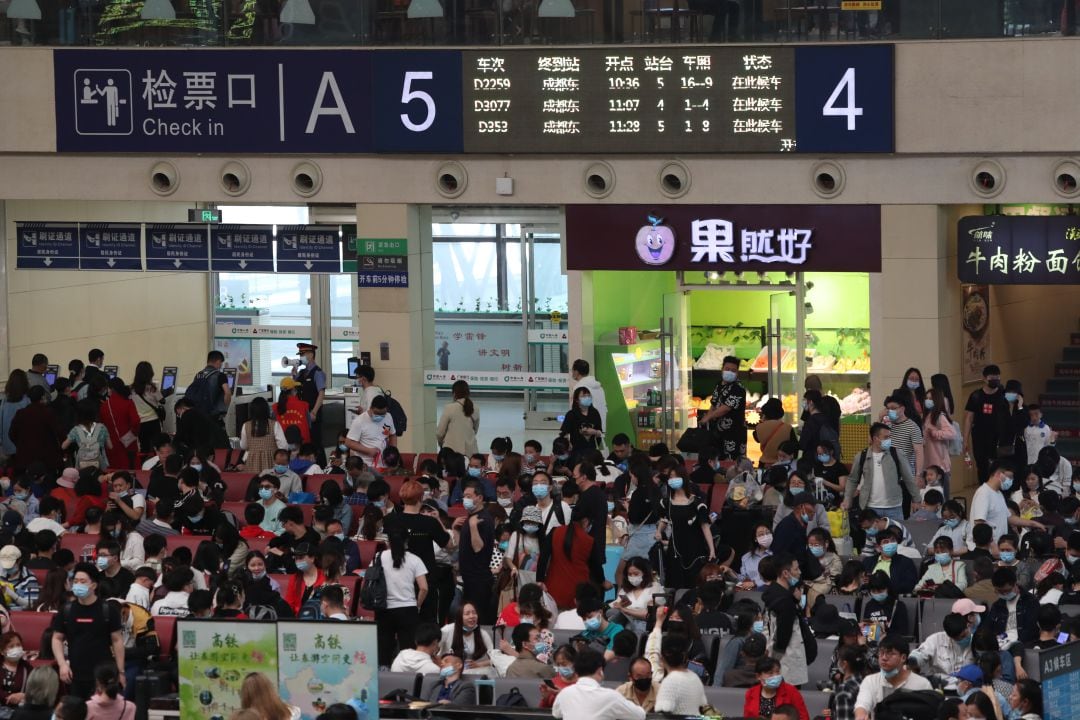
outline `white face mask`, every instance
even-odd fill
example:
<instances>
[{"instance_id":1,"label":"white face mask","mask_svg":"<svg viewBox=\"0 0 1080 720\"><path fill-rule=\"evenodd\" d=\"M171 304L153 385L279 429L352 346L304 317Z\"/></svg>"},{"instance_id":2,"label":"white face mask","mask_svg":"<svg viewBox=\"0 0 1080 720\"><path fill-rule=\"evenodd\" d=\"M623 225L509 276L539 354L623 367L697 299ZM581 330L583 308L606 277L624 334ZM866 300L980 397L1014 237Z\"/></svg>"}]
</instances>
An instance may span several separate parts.
<instances>
[{"instance_id":1,"label":"white face mask","mask_svg":"<svg viewBox=\"0 0 1080 720\"><path fill-rule=\"evenodd\" d=\"M638 587L642 584L643 580L643 575L635 575L633 576L627 575L627 579L628 583L634 587Z\"/></svg>"},{"instance_id":2,"label":"white face mask","mask_svg":"<svg viewBox=\"0 0 1080 720\"><path fill-rule=\"evenodd\" d=\"M5 655L6 659L16 662L22 658L24 654L24 649L20 646L14 647L6 651Z\"/></svg>"}]
</instances>

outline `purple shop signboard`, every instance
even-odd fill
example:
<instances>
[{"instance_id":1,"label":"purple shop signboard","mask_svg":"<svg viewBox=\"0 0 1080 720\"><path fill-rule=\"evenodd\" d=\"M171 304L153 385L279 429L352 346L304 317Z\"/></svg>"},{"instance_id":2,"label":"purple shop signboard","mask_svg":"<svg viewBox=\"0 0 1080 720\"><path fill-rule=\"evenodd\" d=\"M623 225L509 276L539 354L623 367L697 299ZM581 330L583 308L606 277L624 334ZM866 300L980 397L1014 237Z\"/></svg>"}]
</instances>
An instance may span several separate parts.
<instances>
[{"instance_id":1,"label":"purple shop signboard","mask_svg":"<svg viewBox=\"0 0 1080 720\"><path fill-rule=\"evenodd\" d=\"M566 208L567 240L567 270L642 270L804 272L881 272L880 206L873 205L675 205L658 207L630 205L571 205Z\"/></svg>"}]
</instances>

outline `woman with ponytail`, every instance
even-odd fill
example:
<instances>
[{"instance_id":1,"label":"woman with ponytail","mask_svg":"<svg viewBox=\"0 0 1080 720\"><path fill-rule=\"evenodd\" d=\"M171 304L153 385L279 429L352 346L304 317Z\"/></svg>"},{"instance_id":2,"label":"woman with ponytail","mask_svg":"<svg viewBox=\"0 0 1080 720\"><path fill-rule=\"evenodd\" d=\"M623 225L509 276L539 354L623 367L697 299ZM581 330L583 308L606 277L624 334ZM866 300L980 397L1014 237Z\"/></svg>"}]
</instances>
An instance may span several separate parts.
<instances>
[{"instance_id":1,"label":"woman with ponytail","mask_svg":"<svg viewBox=\"0 0 1080 720\"><path fill-rule=\"evenodd\" d=\"M469 456L478 453L476 435L479 425L479 413L470 397L470 389L467 381L459 380L452 385L453 401L444 407L436 433L437 439L441 447L448 447L465 456Z\"/></svg>"},{"instance_id":2,"label":"woman with ponytail","mask_svg":"<svg viewBox=\"0 0 1080 720\"><path fill-rule=\"evenodd\" d=\"M99 665L95 671L96 691L87 702L87 720L133 720L135 715L135 704L128 702L121 692L120 675L114 662L108 661Z\"/></svg>"}]
</instances>

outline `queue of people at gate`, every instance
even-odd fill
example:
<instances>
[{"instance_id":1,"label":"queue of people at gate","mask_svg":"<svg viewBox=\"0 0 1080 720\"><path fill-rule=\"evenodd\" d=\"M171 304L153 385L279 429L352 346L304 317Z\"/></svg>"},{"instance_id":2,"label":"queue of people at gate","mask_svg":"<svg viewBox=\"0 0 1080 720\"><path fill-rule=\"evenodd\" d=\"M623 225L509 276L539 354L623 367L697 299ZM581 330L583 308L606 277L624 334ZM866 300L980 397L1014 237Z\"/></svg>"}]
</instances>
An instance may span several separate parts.
<instances>
[{"instance_id":1,"label":"queue of people at gate","mask_svg":"<svg viewBox=\"0 0 1080 720\"><path fill-rule=\"evenodd\" d=\"M227 618L233 620L289 617L377 623L379 666L440 679L423 700L458 705L480 701L475 681L482 676L535 681L539 704L557 717L643 717L645 712L697 714L714 708L751 717L808 718L820 683L833 718L891 717L888 712L928 708L942 717L1012 719L1042 716L1029 653L1080 638L1080 623L1067 611L1080 600L1080 500L1054 435L1015 384L991 366L955 421L951 389L941 374L926 387L917 368L907 372L869 426L866 448L848 466L840 447L836 401L812 385L805 392L801 423L790 423L773 399L760 408L761 420L753 430L763 458L756 468L746 458L746 392L727 358L709 409L701 417L697 459L691 462L664 445L634 449L628 436L606 438L603 390L584 361L575 361L573 399L559 436L547 451L531 439L517 452L507 436L479 452L479 409L460 380L436 430L442 448L432 457L413 459L396 450L402 409L376 384L372 367L360 367L360 412L341 430L336 448L318 447L325 376L315 362L316 347L302 343L304 366L282 381L278 400L254 400L239 434L242 456L225 468L214 450L228 443L223 418L232 397L219 352L177 401L176 434L161 432L161 393L142 362L130 387L100 371L103 353L50 387L37 379L48 359L37 355L29 372L13 371L0 410L6 467L0 513L0 630L17 633L19 612L55 612L48 642L35 642L57 685L49 703L29 702L32 674L20 670L14 637L2 685L18 708L54 704L60 691L71 694L60 706L133 700L133 680L151 659L140 652L140 628L156 617ZM979 470L981 482L969 503L951 491L952 462L967 452ZM64 545L65 534L92 538L78 557ZM742 707L711 707L736 688ZM723 525L741 522L748 532L733 538Z\"/></svg>"}]
</instances>

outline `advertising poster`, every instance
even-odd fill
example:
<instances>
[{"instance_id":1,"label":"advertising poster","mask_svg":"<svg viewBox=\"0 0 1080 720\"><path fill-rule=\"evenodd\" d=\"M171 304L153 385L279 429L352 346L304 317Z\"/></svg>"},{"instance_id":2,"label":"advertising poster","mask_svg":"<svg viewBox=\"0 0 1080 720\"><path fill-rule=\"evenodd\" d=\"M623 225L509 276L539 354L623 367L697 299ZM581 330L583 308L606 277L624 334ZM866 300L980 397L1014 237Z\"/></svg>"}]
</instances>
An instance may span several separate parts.
<instances>
[{"instance_id":1,"label":"advertising poster","mask_svg":"<svg viewBox=\"0 0 1080 720\"><path fill-rule=\"evenodd\" d=\"M981 382L983 367L990 363L990 302L989 287L985 285L964 285L962 291L962 307L961 314L963 346L962 353L962 383Z\"/></svg>"},{"instance_id":2,"label":"advertising poster","mask_svg":"<svg viewBox=\"0 0 1080 720\"><path fill-rule=\"evenodd\" d=\"M525 370L526 364L524 345L524 333L519 319L503 322L479 323L471 319L456 320L440 318L436 320L435 328L436 366L441 371L476 371L521 372Z\"/></svg>"},{"instance_id":3,"label":"advertising poster","mask_svg":"<svg viewBox=\"0 0 1080 720\"><path fill-rule=\"evenodd\" d=\"M237 368L237 384L243 386L255 385L252 367L252 339L215 339L215 349L224 353L226 367Z\"/></svg>"},{"instance_id":4,"label":"advertising poster","mask_svg":"<svg viewBox=\"0 0 1080 720\"><path fill-rule=\"evenodd\" d=\"M281 621L276 624L279 641L279 693L284 702L300 708L302 720L313 720L334 702L347 702L357 711L359 720L378 720L377 655L377 630L374 624L342 623L332 622L322 623Z\"/></svg>"},{"instance_id":5,"label":"advertising poster","mask_svg":"<svg viewBox=\"0 0 1080 720\"><path fill-rule=\"evenodd\" d=\"M277 678L278 655L277 648L278 637L275 624L246 621L241 623L180 620L177 624L178 642L180 720L204 720L225 719L241 707L240 690L243 680L248 673L258 671L265 673L272 681Z\"/></svg>"}]
</instances>

